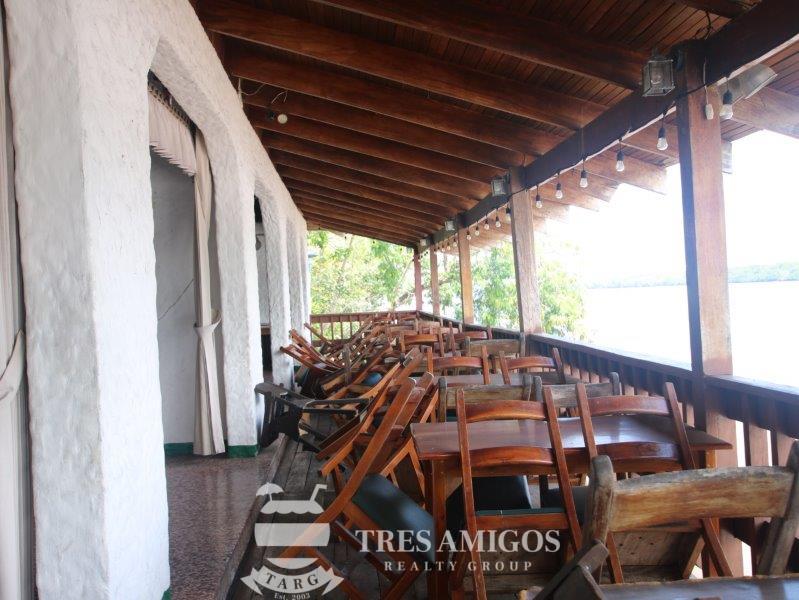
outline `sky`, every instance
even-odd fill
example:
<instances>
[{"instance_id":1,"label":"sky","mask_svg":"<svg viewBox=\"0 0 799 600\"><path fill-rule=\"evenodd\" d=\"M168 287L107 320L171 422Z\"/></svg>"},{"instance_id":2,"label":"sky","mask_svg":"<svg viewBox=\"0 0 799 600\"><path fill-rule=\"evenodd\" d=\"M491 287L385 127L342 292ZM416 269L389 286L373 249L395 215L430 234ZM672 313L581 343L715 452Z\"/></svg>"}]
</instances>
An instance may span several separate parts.
<instances>
[{"instance_id":1,"label":"sky","mask_svg":"<svg viewBox=\"0 0 799 600\"><path fill-rule=\"evenodd\" d=\"M573 267L582 272L587 282L650 275L684 274L684 263L679 166L668 168L668 194L660 195L627 185L621 185L610 203L598 212L573 208L568 229L554 225L549 228L558 238L562 236L579 244L581 248ZM799 223L799 140L769 132L758 132L733 142L733 174L724 176L729 266L764 265L799 260L799 241L796 230Z\"/></svg>"}]
</instances>

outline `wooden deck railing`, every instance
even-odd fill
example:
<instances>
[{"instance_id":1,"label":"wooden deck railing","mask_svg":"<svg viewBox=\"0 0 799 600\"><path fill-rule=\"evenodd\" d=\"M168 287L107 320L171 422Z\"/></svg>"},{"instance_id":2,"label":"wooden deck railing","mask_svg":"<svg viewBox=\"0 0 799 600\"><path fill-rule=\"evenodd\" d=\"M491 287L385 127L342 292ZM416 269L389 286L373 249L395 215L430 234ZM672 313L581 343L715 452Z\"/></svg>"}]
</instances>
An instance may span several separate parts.
<instances>
[{"instance_id":1,"label":"wooden deck railing","mask_svg":"<svg viewBox=\"0 0 799 600\"><path fill-rule=\"evenodd\" d=\"M726 458L739 465L784 465L793 440L799 437L799 388L731 376L696 376L688 365L636 354L604 349L546 334L527 334L525 338L525 353L550 355L553 348L558 348L568 374L587 382L606 381L611 371L619 374L625 392L640 394L661 394L666 380L674 384L683 407L685 422L702 427L701 418L695 418L695 410L710 405L723 417L736 422L736 439L728 439L738 447L743 446L742 461L736 456ZM370 313L347 313L332 315L313 315L312 320L329 339L346 339ZM403 315L442 321L446 325L467 330L485 330L489 328L423 312L403 311ZM732 523L729 528L736 537L751 545L755 538L753 526L751 520ZM492 338L519 338L519 331L491 327Z\"/></svg>"}]
</instances>

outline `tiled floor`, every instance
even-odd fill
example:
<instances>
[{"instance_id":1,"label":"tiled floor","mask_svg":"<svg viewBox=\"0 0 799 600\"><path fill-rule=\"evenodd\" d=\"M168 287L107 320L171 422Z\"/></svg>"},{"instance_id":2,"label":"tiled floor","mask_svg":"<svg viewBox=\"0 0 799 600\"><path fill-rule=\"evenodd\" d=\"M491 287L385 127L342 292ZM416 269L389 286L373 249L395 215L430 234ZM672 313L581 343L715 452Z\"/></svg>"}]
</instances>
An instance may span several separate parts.
<instances>
[{"instance_id":1,"label":"tiled floor","mask_svg":"<svg viewBox=\"0 0 799 600\"><path fill-rule=\"evenodd\" d=\"M257 487L274 478L280 446L276 443L264 450L256 458L239 458L179 456L166 458L166 467L169 513L171 588L173 600L199 600L225 598L252 533L252 524L260 509L260 504L255 504Z\"/></svg>"}]
</instances>

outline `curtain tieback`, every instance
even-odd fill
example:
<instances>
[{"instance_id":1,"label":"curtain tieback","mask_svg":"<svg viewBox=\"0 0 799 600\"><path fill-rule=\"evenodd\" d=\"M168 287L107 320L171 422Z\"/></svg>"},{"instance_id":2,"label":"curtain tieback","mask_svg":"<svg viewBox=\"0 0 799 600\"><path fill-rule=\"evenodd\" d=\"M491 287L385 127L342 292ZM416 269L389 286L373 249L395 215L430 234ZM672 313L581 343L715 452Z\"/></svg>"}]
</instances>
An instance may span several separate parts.
<instances>
[{"instance_id":1,"label":"curtain tieback","mask_svg":"<svg viewBox=\"0 0 799 600\"><path fill-rule=\"evenodd\" d=\"M207 325L199 326L195 325L195 330L197 334L202 340L206 340L211 335L221 322L221 311L214 311L214 319L211 323Z\"/></svg>"},{"instance_id":2,"label":"curtain tieback","mask_svg":"<svg viewBox=\"0 0 799 600\"><path fill-rule=\"evenodd\" d=\"M0 402L15 395L19 388L24 373L25 339L24 333L21 329L16 335L14 345L11 356L5 369L0 377Z\"/></svg>"}]
</instances>

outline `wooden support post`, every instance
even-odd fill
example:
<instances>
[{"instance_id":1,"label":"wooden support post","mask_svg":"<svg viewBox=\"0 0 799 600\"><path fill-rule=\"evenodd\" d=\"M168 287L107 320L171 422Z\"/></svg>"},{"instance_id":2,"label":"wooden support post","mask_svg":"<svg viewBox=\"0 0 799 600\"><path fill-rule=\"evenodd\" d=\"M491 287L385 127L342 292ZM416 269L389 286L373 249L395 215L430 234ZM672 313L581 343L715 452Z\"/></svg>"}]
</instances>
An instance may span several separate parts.
<instances>
[{"instance_id":1,"label":"wooden support post","mask_svg":"<svg viewBox=\"0 0 799 600\"><path fill-rule=\"evenodd\" d=\"M736 438L735 422L724 415L717 396L704 386L704 375L726 375L732 373L732 359L727 271L725 213L722 174L722 144L719 118L707 119L704 112L705 92L702 86L704 57L701 42L686 43L684 66L678 72L679 98L677 102L677 121L679 142L685 252L692 368L696 393L695 420L698 427L735 444ZM724 531L722 539L725 552L735 575L742 575L742 545ZM716 460L716 466L737 466L737 451L733 449L720 452ZM708 90L709 95L716 94L715 90Z\"/></svg>"},{"instance_id":2,"label":"wooden support post","mask_svg":"<svg viewBox=\"0 0 799 600\"><path fill-rule=\"evenodd\" d=\"M430 286L432 305L433 314L440 316L441 307L440 306L439 281L438 274L438 264L436 251L431 247L429 251L430 259Z\"/></svg>"},{"instance_id":3,"label":"wooden support post","mask_svg":"<svg viewBox=\"0 0 799 600\"><path fill-rule=\"evenodd\" d=\"M415 250L413 256L414 278L414 290L416 311L421 311L423 307L422 286L422 278L420 256L419 251Z\"/></svg>"},{"instance_id":4,"label":"wooden support post","mask_svg":"<svg viewBox=\"0 0 799 600\"><path fill-rule=\"evenodd\" d=\"M542 324L540 299L536 268L534 229L534 200L524 181L524 170L518 167L510 169L510 188L513 195L511 200L512 236L520 330L525 333L542 332Z\"/></svg>"},{"instance_id":5,"label":"wooden support post","mask_svg":"<svg viewBox=\"0 0 799 600\"><path fill-rule=\"evenodd\" d=\"M473 290L469 242L466 237L468 230L462 228L458 230L457 237L458 241L459 265L461 288L462 312L462 319L464 323L474 323Z\"/></svg>"}]
</instances>

